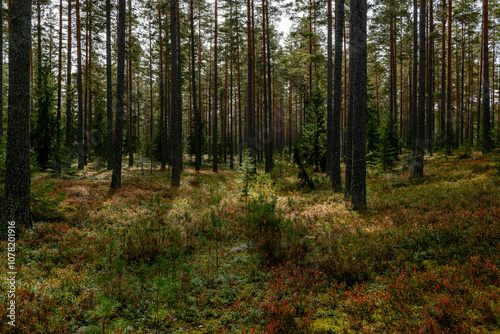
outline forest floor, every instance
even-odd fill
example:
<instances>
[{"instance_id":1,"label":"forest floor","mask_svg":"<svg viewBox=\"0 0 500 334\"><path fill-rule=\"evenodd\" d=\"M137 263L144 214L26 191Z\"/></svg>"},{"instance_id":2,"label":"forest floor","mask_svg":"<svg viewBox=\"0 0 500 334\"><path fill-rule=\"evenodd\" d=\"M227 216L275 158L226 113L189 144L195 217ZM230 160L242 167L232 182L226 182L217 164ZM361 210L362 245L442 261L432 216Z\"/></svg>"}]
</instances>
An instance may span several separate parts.
<instances>
[{"instance_id":1,"label":"forest floor","mask_svg":"<svg viewBox=\"0 0 500 334\"><path fill-rule=\"evenodd\" d=\"M422 179L410 180L408 172L395 171L387 174L370 169L368 181L368 211L352 212L342 193L333 193L324 174L310 173L317 189L303 187L297 177L298 170L289 162L278 158L273 174L253 177L240 171L223 170L214 174L208 167L197 173L190 164L185 167L180 188L171 188L167 172L124 168L122 189L109 191L111 172L91 168L54 178L46 173L35 174L32 181L32 206L34 227L17 240L16 255L17 283L17 333L420 333L500 333L500 159L498 153L485 156L476 151L475 160L457 151L454 156L426 157L425 175ZM5 307L0 307L0 333L14 332L7 323ZM7 305L7 280L0 280L0 304ZM0 258L1 273L6 273L7 255ZM1 241L1 250L7 249L6 241Z\"/></svg>"}]
</instances>

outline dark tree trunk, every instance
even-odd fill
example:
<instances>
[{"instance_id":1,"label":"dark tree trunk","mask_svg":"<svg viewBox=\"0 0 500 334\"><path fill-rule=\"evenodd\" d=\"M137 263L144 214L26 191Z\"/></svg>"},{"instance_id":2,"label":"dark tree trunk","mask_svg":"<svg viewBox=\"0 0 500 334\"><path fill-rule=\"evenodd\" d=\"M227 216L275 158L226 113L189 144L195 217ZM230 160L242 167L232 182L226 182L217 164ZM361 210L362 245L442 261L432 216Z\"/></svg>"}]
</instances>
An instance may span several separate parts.
<instances>
[{"instance_id":1,"label":"dark tree trunk","mask_svg":"<svg viewBox=\"0 0 500 334\"><path fill-rule=\"evenodd\" d=\"M56 171L58 176L60 176L61 170L61 152L60 148L61 144L61 134L62 104L62 44L63 36L62 32L63 22L63 2L64 1L60 0L59 5L59 39L58 62L57 91L57 105L56 128L56 146L55 150L56 158ZM0 9L0 31L2 23L1 16L2 14ZM2 97L0 97L0 110L2 109ZM0 86L2 86L2 78L0 74ZM0 54L1 54L1 47L2 41L0 41ZM0 96L2 95L2 88L0 88ZM2 65L0 65L0 72L1 74L2 69ZM2 39L2 34L0 33L0 39ZM0 131L0 141L1 139L1 129ZM2 60L1 56L0 57L0 64ZM0 122L0 129L1 127L1 120ZM0 8L3 7L0 4ZM0 113L0 119L1 117L1 111Z\"/></svg>"},{"instance_id":2,"label":"dark tree trunk","mask_svg":"<svg viewBox=\"0 0 500 334\"><path fill-rule=\"evenodd\" d=\"M425 32L426 24L426 0L420 0L420 11L419 34L420 39L419 42L419 74L418 101L417 130L417 135L415 148L416 148L415 152L416 164L414 170L414 177L423 177L424 160L425 138L425 109L426 101L425 99L426 89L425 85L426 81L426 30Z\"/></svg>"},{"instance_id":3,"label":"dark tree trunk","mask_svg":"<svg viewBox=\"0 0 500 334\"><path fill-rule=\"evenodd\" d=\"M430 16L430 22L428 50L429 50L428 69L428 87L427 93L428 97L427 104L427 113L426 136L427 152L431 155L433 154L434 142L434 104L433 100L434 86L434 27L433 4L433 0L430 0L429 6Z\"/></svg>"},{"instance_id":4,"label":"dark tree trunk","mask_svg":"<svg viewBox=\"0 0 500 334\"><path fill-rule=\"evenodd\" d=\"M452 0L449 0L448 5L448 32L447 39L448 37L447 62L447 92L446 99L447 97L446 106L446 153L447 155L451 154L452 142L452 138L453 124L451 110L452 109L451 105L452 101L451 97L452 91L452 26Z\"/></svg>"},{"instance_id":5,"label":"dark tree trunk","mask_svg":"<svg viewBox=\"0 0 500 334\"><path fill-rule=\"evenodd\" d=\"M241 102L241 76L240 55L240 51L239 30L238 9L236 12L236 37L237 59L237 82L238 88L237 86L238 94L238 143L239 161L240 165L242 164L243 134Z\"/></svg>"},{"instance_id":6,"label":"dark tree trunk","mask_svg":"<svg viewBox=\"0 0 500 334\"><path fill-rule=\"evenodd\" d=\"M4 2L0 3L0 84L0 138L0 143L3 139L4 132L3 129L3 114L4 116L3 107L4 102L3 91L3 58L4 60L3 53L3 3Z\"/></svg>"},{"instance_id":7,"label":"dark tree trunk","mask_svg":"<svg viewBox=\"0 0 500 334\"><path fill-rule=\"evenodd\" d=\"M111 45L111 0L106 0L106 65L107 87L107 138L108 156L107 169L110 170L113 168L113 147L114 149L113 140L113 111L112 105L113 101L112 78Z\"/></svg>"},{"instance_id":8,"label":"dark tree trunk","mask_svg":"<svg viewBox=\"0 0 500 334\"><path fill-rule=\"evenodd\" d=\"M30 179L31 175L30 160L30 68L31 62L30 58L31 48L31 0L18 0L12 2L11 13L11 23L9 35L9 71L8 118L6 166L5 183L2 226L6 226L8 222L14 221L17 226L32 227L30 207Z\"/></svg>"},{"instance_id":9,"label":"dark tree trunk","mask_svg":"<svg viewBox=\"0 0 500 334\"><path fill-rule=\"evenodd\" d=\"M233 62L234 57L233 46L234 46L233 41L233 30L231 25L230 34L230 38L231 42L230 45L231 50L230 51L230 95L229 99L230 121L230 141L229 145L230 155L230 169L234 169L234 130L233 132L234 126L234 120L233 97L233 66L234 60ZM231 4L230 9L230 20L233 21L233 8Z\"/></svg>"},{"instance_id":10,"label":"dark tree trunk","mask_svg":"<svg viewBox=\"0 0 500 334\"><path fill-rule=\"evenodd\" d=\"M112 189L117 189L121 187L122 152L123 144L124 103L125 83L125 34L126 28L125 24L126 18L126 5L125 0L119 0L118 5L118 21L117 34L118 47L117 70L116 110L115 125L114 153L112 179L111 186Z\"/></svg>"},{"instance_id":11,"label":"dark tree trunk","mask_svg":"<svg viewBox=\"0 0 500 334\"><path fill-rule=\"evenodd\" d=\"M84 125L83 102L83 96L82 73L82 65L81 42L81 31L80 8L80 1L76 0L76 24L77 30L76 34L77 44L77 76L78 110L78 169L84 169Z\"/></svg>"},{"instance_id":12,"label":"dark tree trunk","mask_svg":"<svg viewBox=\"0 0 500 334\"><path fill-rule=\"evenodd\" d=\"M72 19L71 0L68 0L68 16L67 33L68 37L67 48L67 68L66 91L66 148L67 154L71 157L73 153L72 150L72 135L73 137L72 126L72 87L71 83L72 81L71 77L72 71L71 69L72 65L72 46Z\"/></svg>"},{"instance_id":13,"label":"dark tree trunk","mask_svg":"<svg viewBox=\"0 0 500 334\"><path fill-rule=\"evenodd\" d=\"M270 150L268 154L270 158L268 167L270 172L274 167L274 160L273 156L274 148L274 132L273 109L273 102L272 93L273 85L272 87L271 66L271 50L270 46L271 40L270 41L269 6L269 0L266 0L266 11L265 13L267 30L266 28L267 39L266 37L267 45L267 82L268 80L267 87L268 111L268 121L269 141L267 149Z\"/></svg>"},{"instance_id":14,"label":"dark tree trunk","mask_svg":"<svg viewBox=\"0 0 500 334\"><path fill-rule=\"evenodd\" d=\"M190 0L190 9L191 47L191 63L192 97L194 112L194 136L195 164L195 168L197 171L200 170L201 164L201 131L200 127L201 123L200 111L197 104L196 75L195 66L196 62L194 32L194 0Z\"/></svg>"},{"instance_id":15,"label":"dark tree trunk","mask_svg":"<svg viewBox=\"0 0 500 334\"><path fill-rule=\"evenodd\" d=\"M488 10L488 0L483 0L482 4L483 16L483 27L484 31L483 46L483 63L484 68L483 71L483 82L484 80L483 89L483 149L482 147L483 154L489 153L492 148L492 141L490 129L490 108L489 85L489 58L488 41L489 33Z\"/></svg>"},{"instance_id":16,"label":"dark tree trunk","mask_svg":"<svg viewBox=\"0 0 500 334\"><path fill-rule=\"evenodd\" d=\"M248 146L251 164L256 168L256 162L257 152L255 132L255 108L254 99L255 95L254 88L254 74L253 49L252 18L253 2L251 6L250 0L247 0L247 18L248 58L248 71L247 104L247 113L248 117L247 122L248 129L247 144Z\"/></svg>"},{"instance_id":17,"label":"dark tree trunk","mask_svg":"<svg viewBox=\"0 0 500 334\"><path fill-rule=\"evenodd\" d=\"M442 0L442 13L443 17L442 22L441 48L442 54L441 58L442 63L441 70L441 89L440 118L439 141L439 145L441 149L445 147L446 140L446 76L446 45L445 41L446 23L446 0Z\"/></svg>"},{"instance_id":18,"label":"dark tree trunk","mask_svg":"<svg viewBox=\"0 0 500 334\"><path fill-rule=\"evenodd\" d=\"M129 167L132 167L134 165L134 161L133 150L134 152L133 143L133 128L132 105L132 55L129 51L128 56L127 85L127 146L127 150L129 154ZM132 28L132 11L131 0L128 0L128 22L128 46L129 50L132 50L131 46Z\"/></svg>"},{"instance_id":19,"label":"dark tree trunk","mask_svg":"<svg viewBox=\"0 0 500 334\"><path fill-rule=\"evenodd\" d=\"M332 81L333 73L333 68L332 51L333 47L332 36L332 0L327 0L327 139L326 162L326 172L331 178L332 174L332 170L333 142L333 96L333 85Z\"/></svg>"},{"instance_id":20,"label":"dark tree trunk","mask_svg":"<svg viewBox=\"0 0 500 334\"><path fill-rule=\"evenodd\" d=\"M264 96L263 100L264 104L263 106L264 132L264 141L265 163L265 172L268 173L272 170L271 162L272 158L272 152L268 149L270 148L269 133L269 128L270 102L268 99L268 89L267 84L268 84L266 76L267 72L266 64L267 66L266 47L266 31L265 8L266 4L265 0L262 0L262 39L263 39L262 43L263 79L263 88Z\"/></svg>"},{"instance_id":21,"label":"dark tree trunk","mask_svg":"<svg viewBox=\"0 0 500 334\"><path fill-rule=\"evenodd\" d=\"M342 59L343 55L342 51L344 19L344 0L336 0L336 11L335 15L336 19L335 30L335 61L333 79L333 99L332 122L332 155L331 159L332 167L331 171L332 187L333 191L341 191L342 189L341 171L340 162L340 146L341 140L340 136L342 104Z\"/></svg>"},{"instance_id":22,"label":"dark tree trunk","mask_svg":"<svg viewBox=\"0 0 500 334\"><path fill-rule=\"evenodd\" d=\"M352 130L352 167L351 202L354 210L362 210L366 209L366 123L367 101L367 0L351 0L350 37L350 63L349 67L351 87L350 97L352 108L353 123Z\"/></svg>"},{"instance_id":23,"label":"dark tree trunk","mask_svg":"<svg viewBox=\"0 0 500 334\"><path fill-rule=\"evenodd\" d=\"M417 130L417 125L418 91L417 93L418 87L418 9L417 0L413 0L413 11L414 9L413 18L413 66L412 89L412 101L410 115L410 120L411 140L412 140L411 145L413 151L416 152Z\"/></svg>"},{"instance_id":24,"label":"dark tree trunk","mask_svg":"<svg viewBox=\"0 0 500 334\"><path fill-rule=\"evenodd\" d=\"M165 102L164 71L163 46L164 46L162 30L162 16L161 10L162 6L160 3L158 6L158 20L159 42L160 51L159 56L159 87L160 109L160 151L161 169L164 170L166 169L166 158L167 154L166 139L166 135L167 129L165 125Z\"/></svg>"},{"instance_id":25,"label":"dark tree trunk","mask_svg":"<svg viewBox=\"0 0 500 334\"><path fill-rule=\"evenodd\" d=\"M182 107L181 84L180 44L179 41L179 0L171 0L170 4L171 18L171 66L172 70L171 75L172 103L172 124L171 128L172 152L172 170L171 185L175 187L180 186L180 176L182 169Z\"/></svg>"},{"instance_id":26,"label":"dark tree trunk","mask_svg":"<svg viewBox=\"0 0 500 334\"><path fill-rule=\"evenodd\" d=\"M214 96L213 117L212 124L213 128L212 133L212 143L213 165L213 171L216 172L218 171L218 124L217 120L218 106L218 51L217 47L218 45L218 35L217 12L218 8L217 4L217 0L215 0L215 19L214 42Z\"/></svg>"}]
</instances>

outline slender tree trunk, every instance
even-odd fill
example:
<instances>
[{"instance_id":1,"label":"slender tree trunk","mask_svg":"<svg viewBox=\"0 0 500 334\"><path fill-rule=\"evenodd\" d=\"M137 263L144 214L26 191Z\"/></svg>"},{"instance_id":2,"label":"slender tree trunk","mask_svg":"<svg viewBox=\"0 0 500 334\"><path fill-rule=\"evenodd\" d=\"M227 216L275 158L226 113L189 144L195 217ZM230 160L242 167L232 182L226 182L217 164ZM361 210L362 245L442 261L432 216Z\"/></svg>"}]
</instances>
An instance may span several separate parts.
<instances>
[{"instance_id":1,"label":"slender tree trunk","mask_svg":"<svg viewBox=\"0 0 500 334\"><path fill-rule=\"evenodd\" d=\"M426 34L425 30L426 24L426 0L420 0L420 12L419 33L420 41L419 50L419 76L418 99L417 132L415 149L416 165L414 169L414 177L423 177L424 161L425 137L425 108L426 102L425 98L426 90L425 84L426 82Z\"/></svg>"},{"instance_id":2,"label":"slender tree trunk","mask_svg":"<svg viewBox=\"0 0 500 334\"><path fill-rule=\"evenodd\" d=\"M172 147L172 170L171 185L175 187L180 186L180 176L182 169L182 107L181 84L180 44L179 41L179 27L178 27L180 18L179 11L179 0L171 0L170 4L171 16L171 51L172 81L171 85L172 93L172 125L171 129Z\"/></svg>"},{"instance_id":3,"label":"slender tree trunk","mask_svg":"<svg viewBox=\"0 0 500 334\"><path fill-rule=\"evenodd\" d=\"M253 50L252 17L251 13L253 9L253 2L251 6L250 0L247 0L247 23L248 45L248 76L247 99L248 117L247 121L248 133L247 143L249 150L251 164L256 168L256 156L257 152L256 148L255 127L255 115L254 92L254 83Z\"/></svg>"},{"instance_id":4,"label":"slender tree trunk","mask_svg":"<svg viewBox=\"0 0 500 334\"><path fill-rule=\"evenodd\" d=\"M30 153L30 70L31 62L30 58L31 48L31 0L19 0L13 2L10 13L11 23L9 34L9 71L8 118L6 165L2 227L7 226L7 222L15 222L16 226L32 227L30 207L30 186L31 182Z\"/></svg>"},{"instance_id":5,"label":"slender tree trunk","mask_svg":"<svg viewBox=\"0 0 500 334\"><path fill-rule=\"evenodd\" d=\"M352 170L351 189L352 195L351 202L354 210L362 210L366 209L366 123L367 101L367 0L351 0L350 37L350 63L349 67L350 79L350 94L349 98L352 109Z\"/></svg>"},{"instance_id":6,"label":"slender tree trunk","mask_svg":"<svg viewBox=\"0 0 500 334\"><path fill-rule=\"evenodd\" d=\"M434 19L433 0L430 0L429 6L430 16L430 24L428 46L429 51L428 68L428 87L427 93L428 97L427 104L427 130L426 134L427 152L431 155L433 155L434 145L434 103L433 99L434 89Z\"/></svg>"},{"instance_id":7,"label":"slender tree trunk","mask_svg":"<svg viewBox=\"0 0 500 334\"><path fill-rule=\"evenodd\" d=\"M71 30L72 24L72 14L71 5L72 1L68 0L68 13L67 36L68 40L67 45L67 68L66 91L66 148L67 154L71 157L73 152L72 151L72 139L73 135L72 128L73 124L72 117L72 89L71 85L72 79L71 80L72 69L71 71L72 65L72 28Z\"/></svg>"},{"instance_id":8,"label":"slender tree trunk","mask_svg":"<svg viewBox=\"0 0 500 334\"><path fill-rule=\"evenodd\" d=\"M453 123L451 109L451 105L452 101L451 97L452 91L452 37L452 0L449 0L448 5L448 34L447 65L447 92L446 99L447 97L446 108L446 154L449 155L451 154L452 142L452 135Z\"/></svg>"},{"instance_id":9,"label":"slender tree trunk","mask_svg":"<svg viewBox=\"0 0 500 334\"><path fill-rule=\"evenodd\" d=\"M412 146L413 152L416 152L417 134L417 120L418 96L417 92L418 86L418 9L417 0L413 0L413 60L413 66L412 89L412 103L410 115L410 126L412 137Z\"/></svg>"},{"instance_id":10,"label":"slender tree trunk","mask_svg":"<svg viewBox=\"0 0 500 334\"><path fill-rule=\"evenodd\" d=\"M481 135L480 129L481 127L481 121L482 91L483 87L484 67L484 48L482 47L484 43L484 21L483 23L481 41L480 69L478 82L477 107L477 130L476 128L477 134L476 133L478 145L480 143ZM473 134L471 137L473 138Z\"/></svg>"},{"instance_id":11,"label":"slender tree trunk","mask_svg":"<svg viewBox=\"0 0 500 334\"><path fill-rule=\"evenodd\" d=\"M332 34L332 0L327 0L327 102L327 138L326 161L326 172L331 178L333 170L332 164L333 156L333 150L334 140L332 130L333 132L333 84L332 80L333 74L333 64L332 51L333 47Z\"/></svg>"},{"instance_id":12,"label":"slender tree trunk","mask_svg":"<svg viewBox=\"0 0 500 334\"><path fill-rule=\"evenodd\" d=\"M488 6L488 0L482 0L483 20L483 27L484 31L483 46L483 61L484 65L483 74L484 78L483 79L484 83L483 88L483 142L482 149L484 155L490 152L492 148L492 140L490 131L491 127L490 122L490 107L489 84L489 58L488 41L489 37Z\"/></svg>"},{"instance_id":13,"label":"slender tree trunk","mask_svg":"<svg viewBox=\"0 0 500 334\"><path fill-rule=\"evenodd\" d=\"M342 51L344 19L344 0L336 0L336 11L335 15L336 19L335 28L335 59L333 79L334 80L333 84L332 129L332 156L331 160L332 166L331 172L332 188L333 191L341 191L342 189L341 171L340 162L340 131L341 123L342 101Z\"/></svg>"},{"instance_id":14,"label":"slender tree trunk","mask_svg":"<svg viewBox=\"0 0 500 334\"><path fill-rule=\"evenodd\" d=\"M242 115L241 100L242 102L241 89L241 77L240 54L239 30L238 11L236 11L236 36L237 58L237 68L238 102L238 139L239 161L240 165L242 164L242 160L243 138Z\"/></svg>"},{"instance_id":15,"label":"slender tree trunk","mask_svg":"<svg viewBox=\"0 0 500 334\"><path fill-rule=\"evenodd\" d=\"M81 39L81 32L80 9L80 1L76 0L76 22L77 30L76 34L77 44L77 79L78 101L78 169L84 169L84 123L83 104L82 69Z\"/></svg>"},{"instance_id":16,"label":"slender tree trunk","mask_svg":"<svg viewBox=\"0 0 500 334\"><path fill-rule=\"evenodd\" d=\"M124 112L125 75L125 46L126 42L125 38L126 24L125 26L126 16L126 5L125 0L119 0L118 5L118 19L117 36L118 47L117 70L116 110L115 125L114 153L115 155L113 160L114 164L113 169L111 185L111 189L116 189L121 188L122 151L123 145L123 134Z\"/></svg>"},{"instance_id":17,"label":"slender tree trunk","mask_svg":"<svg viewBox=\"0 0 500 334\"><path fill-rule=\"evenodd\" d=\"M461 47L462 57L461 55L462 60L461 67L461 75L462 79L461 84L461 97L460 106L461 104L460 111L461 111L460 118L460 144L463 145L464 143L464 110L465 106L464 102L465 86L465 45L464 26L464 22L462 22L462 36Z\"/></svg>"},{"instance_id":18,"label":"slender tree trunk","mask_svg":"<svg viewBox=\"0 0 500 334\"><path fill-rule=\"evenodd\" d=\"M198 172L200 170L201 162L201 131L200 127L201 123L200 113L197 102L196 79L196 73L195 69L196 59L195 51L194 30L194 0L190 0L190 12L191 44L191 57L192 93L192 97L194 112L194 136L195 164L195 168Z\"/></svg>"},{"instance_id":19,"label":"slender tree trunk","mask_svg":"<svg viewBox=\"0 0 500 334\"><path fill-rule=\"evenodd\" d=\"M55 150L56 158L56 167L57 175L60 176L61 172L61 136L62 102L62 47L63 35L62 31L63 27L63 0L60 0L59 5L59 39L58 62L57 91L57 105L56 128L56 146ZM0 3L0 74L3 69L1 63L3 59L1 55L2 51L3 36L2 31L2 9L3 5ZM3 107L2 87L0 87L0 118L1 120ZM0 142L2 137L2 121L0 120ZM0 75L0 86L3 86L2 81L3 74Z\"/></svg>"},{"instance_id":20,"label":"slender tree trunk","mask_svg":"<svg viewBox=\"0 0 500 334\"><path fill-rule=\"evenodd\" d=\"M164 64L163 49L164 43L163 39L162 18L161 12L162 6L160 3L158 6L158 20L159 42L160 51L159 58L159 87L160 109L160 151L161 169L166 170L167 147L167 143L166 136L167 129L165 125L165 113L166 105L165 101L164 72Z\"/></svg>"},{"instance_id":21,"label":"slender tree trunk","mask_svg":"<svg viewBox=\"0 0 500 334\"><path fill-rule=\"evenodd\" d=\"M264 94L263 103L264 142L265 162L265 172L268 173L271 171L271 153L269 150L269 134L268 119L269 113L268 109L270 101L268 101L267 86L267 80L266 76L267 72L266 64L267 66L266 51L266 31L265 8L266 4L265 0L262 0L262 66L263 90Z\"/></svg>"},{"instance_id":22,"label":"slender tree trunk","mask_svg":"<svg viewBox=\"0 0 500 334\"><path fill-rule=\"evenodd\" d=\"M274 167L274 160L273 156L274 150L274 136L273 105L273 91L271 71L271 53L270 42L271 44L269 17L269 0L266 0L266 7L267 43L267 78L268 82L267 86L268 90L267 94L268 94L269 113L268 117L269 121L269 146L268 146L270 158L269 167L271 171Z\"/></svg>"},{"instance_id":23,"label":"slender tree trunk","mask_svg":"<svg viewBox=\"0 0 500 334\"><path fill-rule=\"evenodd\" d=\"M126 106L127 110L127 150L129 155L129 159L128 164L131 168L134 164L134 159L133 155L134 151L133 144L133 128L132 105L132 56L131 52L128 52L127 67L127 87L126 85L127 91L127 102ZM131 40L132 36L132 11L131 0L128 0L128 44L128 49L132 50L132 44Z\"/></svg>"},{"instance_id":24,"label":"slender tree trunk","mask_svg":"<svg viewBox=\"0 0 500 334\"><path fill-rule=\"evenodd\" d=\"M4 124L3 120L4 114L4 108L3 85L3 59L4 61L3 52L3 40L4 36L3 25L3 2L1 2L0 5L0 142L4 141L3 140L4 132L3 128ZM62 32L59 33L62 35Z\"/></svg>"},{"instance_id":25,"label":"slender tree trunk","mask_svg":"<svg viewBox=\"0 0 500 334\"><path fill-rule=\"evenodd\" d=\"M214 38L214 101L213 116L212 127L213 125L212 135L213 141L212 139L213 171L218 173L218 124L217 120L218 106L218 47L218 25L217 21L218 17L218 9L217 0L215 0L215 15Z\"/></svg>"},{"instance_id":26,"label":"slender tree trunk","mask_svg":"<svg viewBox=\"0 0 500 334\"><path fill-rule=\"evenodd\" d=\"M107 169L110 170L113 168L114 149L113 140L113 110L112 106L113 100L112 77L111 44L111 0L106 0L106 59L107 93L107 99L106 103L107 113L107 142L108 154Z\"/></svg>"}]
</instances>

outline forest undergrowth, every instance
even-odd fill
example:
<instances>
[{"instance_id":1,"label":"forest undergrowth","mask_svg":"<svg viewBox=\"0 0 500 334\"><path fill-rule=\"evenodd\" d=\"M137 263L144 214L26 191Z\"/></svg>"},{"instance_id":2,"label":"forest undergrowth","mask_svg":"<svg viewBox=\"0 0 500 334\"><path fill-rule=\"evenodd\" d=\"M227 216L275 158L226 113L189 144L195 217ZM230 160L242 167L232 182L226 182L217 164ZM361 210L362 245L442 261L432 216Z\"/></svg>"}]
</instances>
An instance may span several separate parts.
<instances>
[{"instance_id":1,"label":"forest undergrowth","mask_svg":"<svg viewBox=\"0 0 500 334\"><path fill-rule=\"evenodd\" d=\"M279 159L271 176L224 169L215 175L208 168L196 173L191 165L186 166L180 188L171 188L166 172L124 168L122 189L109 191L111 172L92 168L55 178L46 173L36 173L32 181L34 229L24 233L17 243L17 333L387 333L500 333L500 160L497 153L466 158L458 153L454 156L426 157L424 178L411 180L408 172L396 171L385 173L370 169L368 181L368 211L352 212L342 193L332 193L327 176L318 172L309 175L317 188L313 191L301 185L297 169L285 159ZM0 310L0 333L14 333L6 321L6 312L3 306ZM8 283L4 279L0 283L0 303L6 306ZM7 256L1 256L0 263L2 273L7 267Z\"/></svg>"}]
</instances>

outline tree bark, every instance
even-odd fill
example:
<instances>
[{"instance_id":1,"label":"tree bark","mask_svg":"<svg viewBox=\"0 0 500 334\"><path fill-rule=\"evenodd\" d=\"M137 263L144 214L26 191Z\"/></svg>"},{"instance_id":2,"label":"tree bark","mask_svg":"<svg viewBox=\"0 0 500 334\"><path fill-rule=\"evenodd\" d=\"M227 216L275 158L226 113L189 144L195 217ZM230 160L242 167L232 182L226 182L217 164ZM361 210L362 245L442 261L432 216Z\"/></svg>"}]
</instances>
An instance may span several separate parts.
<instances>
[{"instance_id":1,"label":"tree bark","mask_svg":"<svg viewBox=\"0 0 500 334\"><path fill-rule=\"evenodd\" d=\"M340 162L340 146L341 140L340 135L342 104L342 59L343 55L342 51L343 35L343 30L345 18L344 9L344 0L336 0L336 11L335 15L336 19L335 28L335 61L333 79L333 94L332 127L332 146L331 169L332 191L341 191L342 189L341 171Z\"/></svg>"},{"instance_id":2,"label":"tree bark","mask_svg":"<svg viewBox=\"0 0 500 334\"><path fill-rule=\"evenodd\" d=\"M110 170L113 168L114 149L113 140L113 110L112 106L113 100L112 77L111 44L111 0L106 0L106 66L107 88L107 99L106 103L107 117L107 142L108 154L107 169Z\"/></svg>"},{"instance_id":3,"label":"tree bark","mask_svg":"<svg viewBox=\"0 0 500 334\"><path fill-rule=\"evenodd\" d=\"M446 154L449 155L451 154L452 144L452 137L453 123L451 110L452 96L452 0L449 0L448 5L448 32L447 39L448 37L447 62L447 89L446 100L447 98L446 107Z\"/></svg>"},{"instance_id":4,"label":"tree bark","mask_svg":"<svg viewBox=\"0 0 500 334\"><path fill-rule=\"evenodd\" d=\"M179 12L179 0L171 0L170 4L171 16L171 66L172 70L171 74L172 104L172 124L171 128L172 148L172 170L171 185L175 187L180 187L180 176L182 169L182 107L181 84L180 44L179 41L179 21L180 17Z\"/></svg>"},{"instance_id":5,"label":"tree bark","mask_svg":"<svg viewBox=\"0 0 500 334\"><path fill-rule=\"evenodd\" d=\"M248 54L248 71L247 104L248 112L247 110L248 117L247 122L248 132L247 143L249 151L251 164L256 168L256 159L257 151L256 147L255 128L255 107L254 100L255 102L254 91L254 83L253 50L252 17L251 13L253 8L253 2L251 6L251 1L247 0L247 22Z\"/></svg>"},{"instance_id":6,"label":"tree bark","mask_svg":"<svg viewBox=\"0 0 500 334\"><path fill-rule=\"evenodd\" d=\"M425 32L426 24L426 0L420 0L420 11L419 34L420 39L419 42L419 75L418 100L417 131L415 151L416 164L414 170L414 177L422 177L424 169L425 132L425 108L426 102L425 98L426 90L425 84L426 82L426 30Z\"/></svg>"},{"instance_id":7,"label":"tree bark","mask_svg":"<svg viewBox=\"0 0 500 334\"><path fill-rule=\"evenodd\" d=\"M482 149L484 155L490 152L492 148L492 140L490 130L490 108L489 85L489 55L488 42L489 38L488 5L488 0L482 0L483 20L483 27L484 31L483 46L483 67L484 65L483 74L483 82L484 80L483 89L483 142Z\"/></svg>"},{"instance_id":8,"label":"tree bark","mask_svg":"<svg viewBox=\"0 0 500 334\"><path fill-rule=\"evenodd\" d=\"M428 48L429 52L428 67L428 86L427 93L428 97L427 104L427 129L426 136L427 152L431 155L433 154L434 146L434 103L433 99L434 89L434 19L433 0L430 0L429 6L430 16L430 23Z\"/></svg>"},{"instance_id":9,"label":"tree bark","mask_svg":"<svg viewBox=\"0 0 500 334\"><path fill-rule=\"evenodd\" d=\"M212 136L213 140L212 141L213 168L213 172L218 172L218 124L217 120L218 104L218 45L218 23L217 25L218 14L217 10L218 10L217 0L215 0L215 18L214 41L214 101L212 127L213 125Z\"/></svg>"},{"instance_id":10,"label":"tree bark","mask_svg":"<svg viewBox=\"0 0 500 334\"><path fill-rule=\"evenodd\" d=\"M72 12L71 8L72 0L68 0L68 13L67 36L68 39L67 44L67 67L66 90L66 148L67 154L71 157L73 152L72 151L72 136L73 138L72 125L73 121L72 120L72 77L72 69L71 71L72 65L72 46Z\"/></svg>"},{"instance_id":11,"label":"tree bark","mask_svg":"<svg viewBox=\"0 0 500 334\"><path fill-rule=\"evenodd\" d=\"M125 42L126 27L125 23L126 19L126 5L125 0L119 0L118 5L118 20L117 35L118 47L117 70L116 110L115 125L114 153L115 155L113 161L114 165L113 169L111 187L113 189L121 188L122 151L123 145L123 134L124 112L125 75Z\"/></svg>"},{"instance_id":12,"label":"tree bark","mask_svg":"<svg viewBox=\"0 0 500 334\"><path fill-rule=\"evenodd\" d=\"M351 87L350 97L352 108L353 123L352 130L352 181L351 188L352 196L351 201L353 210L362 210L366 209L366 123L367 101L367 0L351 0L350 37L349 47L350 57L350 63L349 67Z\"/></svg>"},{"instance_id":13,"label":"tree bark","mask_svg":"<svg viewBox=\"0 0 500 334\"><path fill-rule=\"evenodd\" d=\"M195 170L199 171L201 166L201 135L200 130L201 122L200 111L197 104L196 77L195 65L196 63L195 47L194 34L194 0L190 0L190 10L191 48L191 63L192 97L194 113L194 134L195 166Z\"/></svg>"},{"instance_id":14,"label":"tree bark","mask_svg":"<svg viewBox=\"0 0 500 334\"><path fill-rule=\"evenodd\" d=\"M78 111L78 169L84 169L84 131L83 96L82 73L82 65L81 42L81 32L80 9L80 1L76 0L76 26L77 30L76 34L77 44L77 77Z\"/></svg>"},{"instance_id":15,"label":"tree bark","mask_svg":"<svg viewBox=\"0 0 500 334\"><path fill-rule=\"evenodd\" d=\"M7 222L14 221L17 226L32 227L30 204L30 187L31 181L30 152L30 73L31 61L30 57L31 49L31 0L19 0L12 3L11 12L11 23L9 35L9 71L8 118L6 164L5 183L2 226L6 226Z\"/></svg>"}]
</instances>

